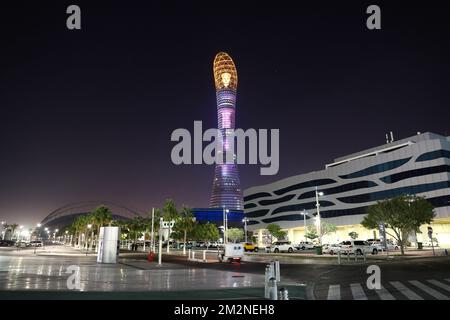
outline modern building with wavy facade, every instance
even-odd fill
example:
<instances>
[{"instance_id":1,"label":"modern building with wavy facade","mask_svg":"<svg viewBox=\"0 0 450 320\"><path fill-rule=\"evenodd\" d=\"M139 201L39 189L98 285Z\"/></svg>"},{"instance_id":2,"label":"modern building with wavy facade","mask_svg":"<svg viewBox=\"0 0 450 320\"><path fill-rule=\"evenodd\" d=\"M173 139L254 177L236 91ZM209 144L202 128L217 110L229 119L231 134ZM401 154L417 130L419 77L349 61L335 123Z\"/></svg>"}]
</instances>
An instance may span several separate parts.
<instances>
[{"instance_id":1,"label":"modern building with wavy facade","mask_svg":"<svg viewBox=\"0 0 450 320\"><path fill-rule=\"evenodd\" d=\"M229 136L230 132L226 129L235 129L235 123L236 97L238 80L236 67L230 56L227 53L221 52L216 55L213 66L217 102L218 122L218 128L222 134L223 144L223 152L219 152L219 156L225 156L226 152L233 153L234 163L217 164L215 168L215 173L213 183L212 194L210 200L210 208L223 208L231 210L243 210L243 196L241 188L234 150L230 150Z\"/></svg>"},{"instance_id":2,"label":"modern building with wavy facade","mask_svg":"<svg viewBox=\"0 0 450 320\"><path fill-rule=\"evenodd\" d=\"M324 170L290 177L270 184L252 187L244 191L244 207L246 217L250 219L249 230L258 231L260 242L264 242L264 228L271 223L275 223L288 231L289 239L296 242L304 240L304 226L314 223L316 212L316 188L324 194L319 198L321 223L328 222L338 226L337 232L324 238L327 242L341 241L349 238L348 233L355 230L361 239L365 239L377 237L377 232L364 229L360 224L365 214L367 207L381 200L404 194L412 194L425 197L435 208L436 218L432 224L435 236L440 244L450 244L450 138L432 133L424 133L336 159L333 163L326 165ZM418 241L427 241L426 225L421 227L422 233L417 235Z\"/></svg>"}]
</instances>

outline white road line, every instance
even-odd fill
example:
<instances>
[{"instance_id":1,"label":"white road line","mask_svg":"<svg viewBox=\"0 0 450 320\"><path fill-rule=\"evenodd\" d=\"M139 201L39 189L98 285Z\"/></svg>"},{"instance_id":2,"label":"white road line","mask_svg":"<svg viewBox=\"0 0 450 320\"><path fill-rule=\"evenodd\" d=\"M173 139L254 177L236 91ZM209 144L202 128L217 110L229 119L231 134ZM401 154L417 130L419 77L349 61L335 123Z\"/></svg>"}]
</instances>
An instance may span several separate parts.
<instances>
[{"instance_id":1,"label":"white road line","mask_svg":"<svg viewBox=\"0 0 450 320\"><path fill-rule=\"evenodd\" d=\"M426 280L429 282L434 285L443 289L450 292L450 286L436 280Z\"/></svg>"},{"instance_id":2,"label":"white road line","mask_svg":"<svg viewBox=\"0 0 450 320\"><path fill-rule=\"evenodd\" d=\"M380 289L375 289L376 293L377 293L381 300L395 300L397 299L388 292L382 285Z\"/></svg>"},{"instance_id":3,"label":"white road line","mask_svg":"<svg viewBox=\"0 0 450 320\"><path fill-rule=\"evenodd\" d=\"M405 296L410 300L423 300L423 298L402 284L401 282L397 281L391 281L390 284L394 287L401 293Z\"/></svg>"},{"instance_id":4,"label":"white road line","mask_svg":"<svg viewBox=\"0 0 450 320\"><path fill-rule=\"evenodd\" d=\"M329 287L328 296L327 300L339 300L341 299L340 290L340 285L330 285Z\"/></svg>"},{"instance_id":5,"label":"white road line","mask_svg":"<svg viewBox=\"0 0 450 320\"><path fill-rule=\"evenodd\" d=\"M424 284L418 281L414 280L408 282L417 287L425 292L430 295L439 300L448 300L450 299L446 296Z\"/></svg>"},{"instance_id":6,"label":"white road line","mask_svg":"<svg viewBox=\"0 0 450 320\"><path fill-rule=\"evenodd\" d=\"M351 283L350 286L354 300L367 300L367 297L360 283Z\"/></svg>"}]
</instances>

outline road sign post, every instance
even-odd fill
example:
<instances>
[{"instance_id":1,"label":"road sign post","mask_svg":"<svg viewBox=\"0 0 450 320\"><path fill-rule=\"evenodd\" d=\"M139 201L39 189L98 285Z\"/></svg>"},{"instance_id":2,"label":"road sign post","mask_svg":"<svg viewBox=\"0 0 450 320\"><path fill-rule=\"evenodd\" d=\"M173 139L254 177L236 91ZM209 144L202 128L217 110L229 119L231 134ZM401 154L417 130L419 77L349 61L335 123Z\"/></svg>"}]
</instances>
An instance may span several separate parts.
<instances>
[{"instance_id":1,"label":"road sign post","mask_svg":"<svg viewBox=\"0 0 450 320\"><path fill-rule=\"evenodd\" d=\"M430 239L432 247L433 252L433 256L435 256L435 252L433 240L433 230L431 226L429 226L428 229L428 235Z\"/></svg>"}]
</instances>

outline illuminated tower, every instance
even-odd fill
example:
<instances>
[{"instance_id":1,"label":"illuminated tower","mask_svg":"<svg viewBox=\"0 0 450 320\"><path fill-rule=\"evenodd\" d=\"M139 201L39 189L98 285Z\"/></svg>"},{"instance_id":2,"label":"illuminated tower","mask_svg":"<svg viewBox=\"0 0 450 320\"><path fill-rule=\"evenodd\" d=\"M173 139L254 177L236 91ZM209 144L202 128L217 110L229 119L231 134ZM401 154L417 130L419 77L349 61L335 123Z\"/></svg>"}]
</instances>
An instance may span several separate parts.
<instances>
[{"instance_id":1,"label":"illuminated tower","mask_svg":"<svg viewBox=\"0 0 450 320\"><path fill-rule=\"evenodd\" d=\"M227 129L235 129L235 115L237 84L238 80L237 75L237 71L233 61L227 53L221 52L215 56L213 67L216 91L218 118L218 129L222 132L224 151L228 151L229 144L227 140ZM210 203L210 208L224 208L232 210L243 210L243 198L235 156L233 152L233 163L225 164L216 164L211 198Z\"/></svg>"}]
</instances>

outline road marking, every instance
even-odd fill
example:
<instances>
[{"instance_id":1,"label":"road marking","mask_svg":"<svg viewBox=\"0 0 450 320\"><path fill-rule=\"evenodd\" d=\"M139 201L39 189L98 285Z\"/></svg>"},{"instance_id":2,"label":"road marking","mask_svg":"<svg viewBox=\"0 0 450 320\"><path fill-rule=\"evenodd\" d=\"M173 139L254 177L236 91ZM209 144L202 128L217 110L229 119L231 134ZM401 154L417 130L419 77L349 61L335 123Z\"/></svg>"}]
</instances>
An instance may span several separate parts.
<instances>
[{"instance_id":1,"label":"road marking","mask_svg":"<svg viewBox=\"0 0 450 320\"><path fill-rule=\"evenodd\" d=\"M426 280L429 282L434 285L443 289L450 292L450 286L436 280Z\"/></svg>"},{"instance_id":2,"label":"road marking","mask_svg":"<svg viewBox=\"0 0 450 320\"><path fill-rule=\"evenodd\" d=\"M409 281L411 284L426 292L428 294L439 300L449 300L449 298L448 297L433 289L428 286L427 286L420 282L415 280Z\"/></svg>"},{"instance_id":3,"label":"road marking","mask_svg":"<svg viewBox=\"0 0 450 320\"><path fill-rule=\"evenodd\" d=\"M375 289L376 293L377 293L381 300L396 300L394 296L392 296L382 285L380 289Z\"/></svg>"},{"instance_id":4,"label":"road marking","mask_svg":"<svg viewBox=\"0 0 450 320\"><path fill-rule=\"evenodd\" d=\"M410 300L423 300L423 298L421 297L413 291L408 288L398 281L391 281L390 284L394 287L401 293L405 296Z\"/></svg>"},{"instance_id":5,"label":"road marking","mask_svg":"<svg viewBox=\"0 0 450 320\"><path fill-rule=\"evenodd\" d=\"M351 284L350 285L351 289L354 300L367 300L367 297L360 283L353 283Z\"/></svg>"},{"instance_id":6,"label":"road marking","mask_svg":"<svg viewBox=\"0 0 450 320\"><path fill-rule=\"evenodd\" d=\"M328 296L327 300L339 300L341 299L340 290L340 285L330 285L329 288L328 292Z\"/></svg>"}]
</instances>

